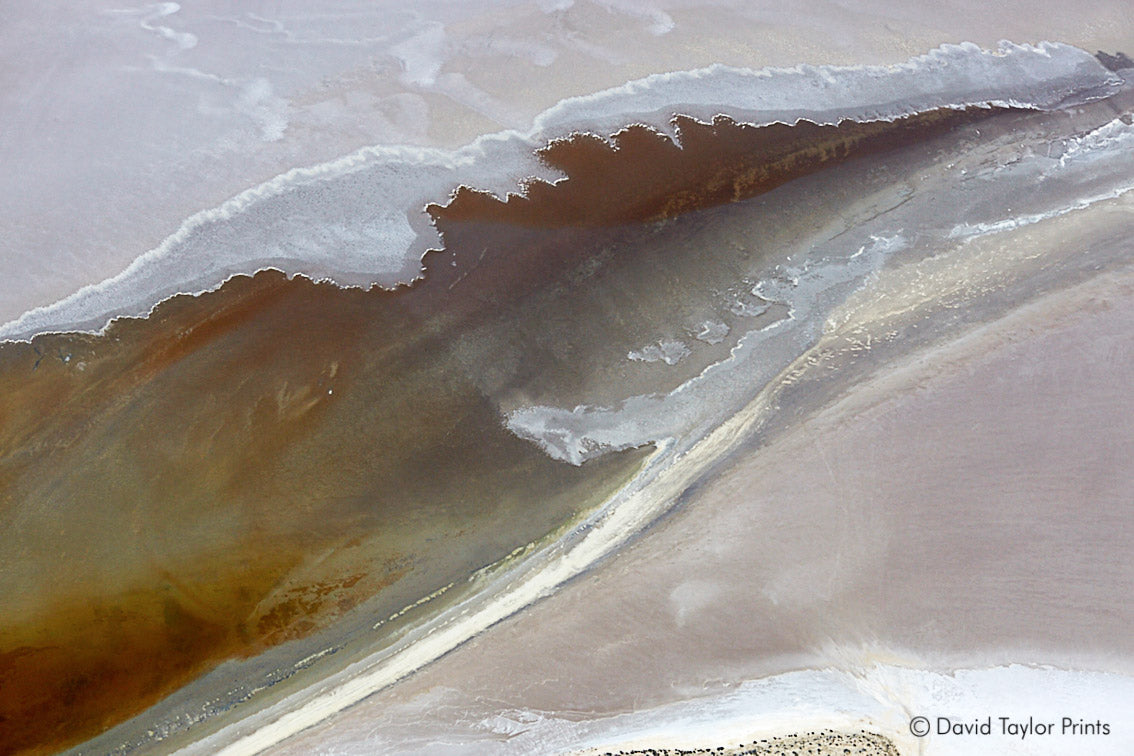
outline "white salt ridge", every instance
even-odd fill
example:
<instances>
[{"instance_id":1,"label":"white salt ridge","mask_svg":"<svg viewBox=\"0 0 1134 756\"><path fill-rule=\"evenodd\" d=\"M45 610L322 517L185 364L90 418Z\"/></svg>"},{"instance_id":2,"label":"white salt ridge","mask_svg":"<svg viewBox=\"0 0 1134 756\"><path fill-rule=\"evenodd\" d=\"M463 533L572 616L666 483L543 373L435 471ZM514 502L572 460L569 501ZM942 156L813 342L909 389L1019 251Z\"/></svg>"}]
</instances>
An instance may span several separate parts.
<instances>
[{"instance_id":1,"label":"white salt ridge","mask_svg":"<svg viewBox=\"0 0 1134 756\"><path fill-rule=\"evenodd\" d=\"M579 123L600 134L613 133L632 121L668 130L674 111L706 121L723 112L755 124L792 123L805 119L820 124L835 124L844 120L893 120L910 114L945 107L989 106L1052 109L1112 94L1122 79L1104 69L1094 56L1064 44L1043 42L1037 46L1001 42L997 51L985 51L974 44L946 45L896 66L802 66L753 70L717 65L692 71L657 74L589 96L566 99L535 118L536 132L548 135L579 128Z\"/></svg>"},{"instance_id":2,"label":"white salt ridge","mask_svg":"<svg viewBox=\"0 0 1134 756\"><path fill-rule=\"evenodd\" d=\"M564 100L538 116L529 130L493 132L455 150L386 146L367 147L330 162L291 170L185 220L177 231L116 275L0 326L0 340L27 340L39 333L67 331L100 332L114 317L147 315L155 304L177 293L195 294L216 289L231 276L271 268L350 286L393 286L412 282L421 274L424 251L439 244L423 208L429 202L444 200L461 183L501 195L517 191L524 177L561 178L534 159L533 151L548 141L585 130L608 136L631 123L643 123L673 136L672 116L679 112L707 122L722 112L753 125L807 119L825 125L847 120L890 120L929 109L1004 106L1047 109L1109 96L1122 82L1087 52L1063 44L1019 45L1004 43L991 53L968 44L946 46L897 66L822 67L752 70L721 66L650 76L597 94ZM428 79L430 71L415 65L406 75Z\"/></svg>"}]
</instances>

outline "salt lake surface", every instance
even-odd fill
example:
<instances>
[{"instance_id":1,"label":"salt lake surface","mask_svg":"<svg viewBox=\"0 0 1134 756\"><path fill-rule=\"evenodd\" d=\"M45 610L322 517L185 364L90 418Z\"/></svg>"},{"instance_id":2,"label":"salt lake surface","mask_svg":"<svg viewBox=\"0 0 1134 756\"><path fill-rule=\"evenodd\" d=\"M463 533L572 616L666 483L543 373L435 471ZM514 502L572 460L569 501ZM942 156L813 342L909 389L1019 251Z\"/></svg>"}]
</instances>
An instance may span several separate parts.
<instances>
[{"instance_id":1,"label":"salt lake surface","mask_svg":"<svg viewBox=\"0 0 1134 756\"><path fill-rule=\"evenodd\" d=\"M1129 633L1129 409L1134 76L1122 3L1067 10L1031 3L980 13L961 5L807 4L790 13L737 4L566 3L242 9L198 6L12 8L0 25L14 77L2 87L5 154L0 343L0 599L0 748L6 752L147 753L539 753L732 746L822 730L867 734L901 753L1126 753L1132 748ZM1069 718L1071 731L1023 736L911 732L917 715L961 721Z\"/></svg>"}]
</instances>

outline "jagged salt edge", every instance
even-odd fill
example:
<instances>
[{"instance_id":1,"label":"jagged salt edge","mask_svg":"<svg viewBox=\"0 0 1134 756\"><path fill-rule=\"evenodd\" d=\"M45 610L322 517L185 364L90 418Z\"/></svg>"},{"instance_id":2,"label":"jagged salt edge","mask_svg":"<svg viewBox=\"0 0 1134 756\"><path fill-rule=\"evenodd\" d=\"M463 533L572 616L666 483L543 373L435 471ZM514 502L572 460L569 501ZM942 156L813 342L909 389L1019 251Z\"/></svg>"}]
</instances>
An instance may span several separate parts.
<instances>
[{"instance_id":1,"label":"jagged salt edge","mask_svg":"<svg viewBox=\"0 0 1134 756\"><path fill-rule=\"evenodd\" d=\"M175 263L179 248L197 231L235 217L285 193L383 165L424 169L469 170L491 155L494 169L477 178L497 196L520 192L527 179L554 177L532 154L536 145L582 131L608 136L635 121L676 139L672 115L677 112L707 122L727 108L730 116L752 115L740 121L754 125L810 121L827 124L850 120L892 120L931 108L1002 107L1045 109L1062 105L1082 92L1084 102L1111 94L1121 81L1087 52L1058 42L1024 46L1002 41L996 52L986 51L973 44L945 45L903 63L885 66L802 66L756 70L715 65L700 69L653 75L589 95L565 99L537 116L528 132L508 130L487 134L455 150L397 145L368 146L326 163L293 169L242 192L218 206L194 214L159 245L138 257L117 275L87 286L52 304L37 307L0 326L0 341L28 341L37 334L59 332L103 333L116 318L147 316L163 301L178 294L196 295L215 290L235 276L273 269L292 275L311 275L313 258L294 257L283 268L252 257L217 262L218 270L208 284L164 294L151 290L138 295L135 290L138 278ZM403 258L436 243L424 240L420 231L402 251ZM776 80L786 83L776 90L747 84ZM1019 65L1039 65L1028 80L1020 76ZM941 96L965 85L968 91L949 101ZM409 284L421 278L420 258L416 275L399 283ZM887 91L903 97L880 104ZM119 302L126 294L135 297L134 307ZM256 266L243 273L230 270L241 265ZM505 149L507 161L490 153ZM332 274L320 277L346 286ZM838 93L848 99L829 105ZM422 195L417 204L422 207L430 198ZM153 300L147 308L136 301ZM459 184L453 175L450 192Z\"/></svg>"}]
</instances>

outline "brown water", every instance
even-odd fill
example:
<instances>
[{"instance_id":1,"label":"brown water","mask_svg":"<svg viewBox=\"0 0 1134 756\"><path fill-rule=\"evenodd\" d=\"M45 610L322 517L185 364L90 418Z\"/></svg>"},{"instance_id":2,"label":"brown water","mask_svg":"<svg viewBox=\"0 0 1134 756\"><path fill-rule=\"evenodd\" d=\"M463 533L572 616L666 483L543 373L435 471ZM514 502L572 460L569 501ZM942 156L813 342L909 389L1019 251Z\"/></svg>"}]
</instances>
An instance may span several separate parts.
<instances>
[{"instance_id":1,"label":"brown water","mask_svg":"<svg viewBox=\"0 0 1134 756\"><path fill-rule=\"evenodd\" d=\"M502 427L500 409L538 398L568 401L598 376L623 391L663 387L673 376L645 366L624 382L626 345L638 343L690 283L678 261L659 256L673 219L760 193L838 162L895 148L989 114L948 110L888 123L754 128L719 119L711 126L680 119L681 148L643 127L625 130L610 143L585 135L548 146L540 156L570 176L556 185L532 183L527 195L502 201L467 189L428 210L445 238L446 250L427 255L425 280L394 292L347 290L269 272L237 277L212 294L168 300L147 319L118 321L102 335L52 335L0 347L0 734L0 753L46 753L89 737L145 708L226 658L243 657L323 629L368 599L388 593L403 605L510 553L599 502L638 469L644 449L604 456L578 468L555 461ZM737 266L729 249L689 250L688 256L715 254L719 266Z\"/></svg>"}]
</instances>

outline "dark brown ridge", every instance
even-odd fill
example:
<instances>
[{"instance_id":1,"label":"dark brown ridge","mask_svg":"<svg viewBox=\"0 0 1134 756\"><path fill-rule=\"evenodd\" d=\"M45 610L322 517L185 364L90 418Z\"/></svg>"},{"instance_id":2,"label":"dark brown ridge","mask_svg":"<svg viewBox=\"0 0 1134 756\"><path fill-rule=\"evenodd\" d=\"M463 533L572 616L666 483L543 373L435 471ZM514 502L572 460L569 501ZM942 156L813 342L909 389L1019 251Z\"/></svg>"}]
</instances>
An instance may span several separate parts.
<instances>
[{"instance_id":1,"label":"dark brown ridge","mask_svg":"<svg viewBox=\"0 0 1134 756\"><path fill-rule=\"evenodd\" d=\"M447 206L431 205L428 209L441 230L456 222L493 222L547 228L627 224L665 220L685 213L759 195L787 182L852 157L862 157L925 140L956 125L989 116L990 111L973 108L961 110L938 109L896 120L867 122L845 121L838 125L818 125L808 121L760 126L737 123L723 114L707 124L681 115L674 119L678 142L642 124L628 127L610 139L584 133L551 143L537 153L545 164L566 174L567 178L554 184L541 180L528 181L521 195L510 195L504 202L488 194L461 186Z\"/></svg>"},{"instance_id":2,"label":"dark brown ridge","mask_svg":"<svg viewBox=\"0 0 1134 756\"><path fill-rule=\"evenodd\" d=\"M583 313L595 286L592 269L613 263L602 249L611 236L643 239L680 214L750 197L829 165L907 144L988 115L988 111L936 111L888 123L751 127L720 117L709 125L679 117L680 145L644 127L630 127L609 142L583 134L548 145L539 156L568 175L555 185L536 181L505 201L462 187L447 205L427 208L445 240L445 250L427 255L425 280L394 292L346 290L272 272L236 277L212 294L168 299L147 318L116 321L102 336L47 335L26 344L0 344L0 533L0 753L48 753L83 740L139 712L221 661L314 633L373 595L390 595L394 609L538 537L602 497L636 469L641 452L609 455L579 468L559 463L501 427L499 397L543 385L559 391L587 373L616 321L582 329L568 345L541 342L539 293L557 289ZM519 357L504 361L488 346L490 330ZM633 267L633 244L620 262Z\"/></svg>"}]
</instances>

